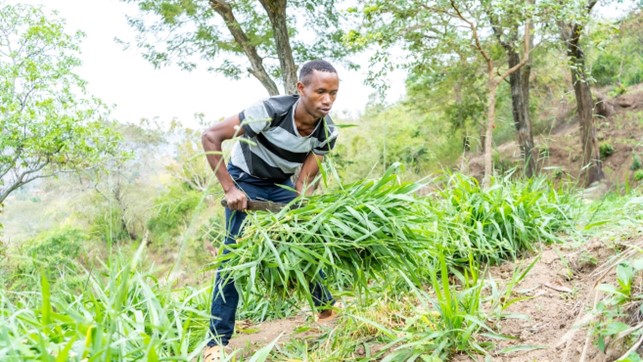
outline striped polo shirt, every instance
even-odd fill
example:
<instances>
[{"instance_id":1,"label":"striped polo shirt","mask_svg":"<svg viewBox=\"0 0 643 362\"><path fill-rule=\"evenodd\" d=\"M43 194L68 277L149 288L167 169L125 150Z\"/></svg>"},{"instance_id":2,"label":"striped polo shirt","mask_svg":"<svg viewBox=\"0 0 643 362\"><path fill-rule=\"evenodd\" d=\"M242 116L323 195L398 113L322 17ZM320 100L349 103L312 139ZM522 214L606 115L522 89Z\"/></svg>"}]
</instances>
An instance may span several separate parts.
<instances>
[{"instance_id":1,"label":"striped polo shirt","mask_svg":"<svg viewBox=\"0 0 643 362\"><path fill-rule=\"evenodd\" d=\"M256 103L247 108L239 114L244 133L232 149L231 163L252 176L267 179L284 180L292 176L304 161L311 151L319 156L328 153L334 146L338 132L331 119L328 115L320 119L312 133L308 136L301 136L296 127L294 116L295 108L299 98L297 95L271 97Z\"/></svg>"}]
</instances>

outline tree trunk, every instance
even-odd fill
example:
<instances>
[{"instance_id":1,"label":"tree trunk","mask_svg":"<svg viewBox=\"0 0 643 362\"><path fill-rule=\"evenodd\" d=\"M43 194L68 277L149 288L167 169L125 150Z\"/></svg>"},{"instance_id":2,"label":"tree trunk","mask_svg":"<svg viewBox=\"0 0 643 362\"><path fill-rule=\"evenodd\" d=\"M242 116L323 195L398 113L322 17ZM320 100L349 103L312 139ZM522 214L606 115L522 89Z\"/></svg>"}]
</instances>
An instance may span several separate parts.
<instances>
[{"instance_id":1,"label":"tree trunk","mask_svg":"<svg viewBox=\"0 0 643 362\"><path fill-rule=\"evenodd\" d=\"M576 99L577 109L577 114L579 122L582 150L581 181L587 186L594 182L604 178L596 134L594 125L593 106L591 91L584 72L584 59L580 58L574 58L575 64L571 69L573 85Z\"/></svg>"},{"instance_id":2,"label":"tree trunk","mask_svg":"<svg viewBox=\"0 0 643 362\"><path fill-rule=\"evenodd\" d=\"M271 96L278 95L279 91L276 85L266 70L263 65L263 60L259 55L256 48L242 29L234 15L230 6L225 0L210 0L211 7L223 18L228 29L237 43L241 46L244 52L250 61L251 65L249 71L254 77L258 79Z\"/></svg>"},{"instance_id":3,"label":"tree trunk","mask_svg":"<svg viewBox=\"0 0 643 362\"><path fill-rule=\"evenodd\" d=\"M483 182L483 187L485 188L489 187L492 174L492 134L495 127L495 115L496 95L498 82L493 74L489 72L489 78L487 84L487 90L488 94L487 101L487 125L484 143L484 169L485 167Z\"/></svg>"},{"instance_id":4,"label":"tree trunk","mask_svg":"<svg viewBox=\"0 0 643 362\"><path fill-rule=\"evenodd\" d=\"M585 63L584 54L580 47L580 37L582 33L582 26L579 24L569 24L559 23L562 39L567 47L567 54L570 60L572 80L577 106L577 113L580 130L582 153L582 161L580 177L581 183L587 186L594 182L604 178L604 174L602 168L594 124L593 109L593 102L591 92L585 72ZM588 14L597 1L590 1L587 8Z\"/></svg>"},{"instance_id":5,"label":"tree trunk","mask_svg":"<svg viewBox=\"0 0 643 362\"><path fill-rule=\"evenodd\" d=\"M534 145L530 119L529 116L529 85L530 65L527 63L510 75L509 80L511 90L512 104L512 112L514 123L517 133L518 141L524 160L524 169L526 177L532 177L535 172L535 164ZM508 61L509 69L520 63L520 56L514 49L507 49Z\"/></svg>"},{"instance_id":6,"label":"tree trunk","mask_svg":"<svg viewBox=\"0 0 643 362\"><path fill-rule=\"evenodd\" d=\"M287 4L287 0L259 0L266 11L270 20L273 31L273 35L280 64L284 86L285 94L296 94L297 72L297 67L294 61L293 54L289 39L286 10Z\"/></svg>"}]
</instances>

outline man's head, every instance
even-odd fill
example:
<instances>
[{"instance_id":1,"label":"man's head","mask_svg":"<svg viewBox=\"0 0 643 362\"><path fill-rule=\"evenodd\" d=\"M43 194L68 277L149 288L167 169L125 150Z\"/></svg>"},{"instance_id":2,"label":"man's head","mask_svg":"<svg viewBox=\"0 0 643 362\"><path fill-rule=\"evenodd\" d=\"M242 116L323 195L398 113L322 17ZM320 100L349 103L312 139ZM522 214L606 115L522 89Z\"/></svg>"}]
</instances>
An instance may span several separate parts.
<instances>
[{"instance_id":1,"label":"man's head","mask_svg":"<svg viewBox=\"0 0 643 362\"><path fill-rule=\"evenodd\" d=\"M300 96L300 101L303 106L306 113L315 118L320 118L329 113L336 98L339 86L339 78L335 69L331 64L323 60L314 60L304 64L300 71L299 80L297 84L297 89Z\"/></svg>"}]
</instances>

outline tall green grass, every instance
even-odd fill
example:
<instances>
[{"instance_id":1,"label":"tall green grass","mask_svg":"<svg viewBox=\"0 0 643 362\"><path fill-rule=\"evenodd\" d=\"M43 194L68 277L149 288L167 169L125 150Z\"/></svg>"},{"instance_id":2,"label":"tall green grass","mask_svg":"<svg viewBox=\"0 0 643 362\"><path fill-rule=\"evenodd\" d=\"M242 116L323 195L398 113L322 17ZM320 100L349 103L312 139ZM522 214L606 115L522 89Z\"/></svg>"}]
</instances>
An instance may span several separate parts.
<instances>
[{"instance_id":1,"label":"tall green grass","mask_svg":"<svg viewBox=\"0 0 643 362\"><path fill-rule=\"evenodd\" d=\"M106 270L104 275L86 274L86 287L81 293L65 290L52 291L44 272L40 278L40 290L11 293L0 289L0 312L3 322L0 326L0 360L79 361L83 360L102 361L115 361L140 360L155 361L163 359L190 360L199 355L206 341L205 335L209 319L209 293L207 289L196 290L188 289L175 292L164 286L150 274L137 271L137 265L143 251L143 243L133 260L127 265L116 263ZM65 284L59 283L63 289Z\"/></svg>"},{"instance_id":2,"label":"tall green grass","mask_svg":"<svg viewBox=\"0 0 643 362\"><path fill-rule=\"evenodd\" d=\"M549 243L560 240L558 234L572 229L580 211L580 202L572 190L558 189L546 178L536 178L524 180L511 180L509 176L493 179L490 188L484 189L476 179L458 173L449 176L439 189L431 195L432 201L430 213L434 214L437 222L430 230L439 245L445 247L445 254L450 258L452 263L466 265L470 254L478 261L493 264L499 263L504 260L513 260L522 252L537 249L541 242Z\"/></svg>"},{"instance_id":3,"label":"tall green grass","mask_svg":"<svg viewBox=\"0 0 643 362\"><path fill-rule=\"evenodd\" d=\"M309 198L305 204L296 199L292 204L300 207L284 209L276 214L260 212L250 214L246 220L245 230L238 243L227 247L229 253L221 255L214 265L223 268L223 274L235 279L243 293L264 293L268 296L283 298L295 295L312 303L309 291L311 282L322 282L324 273L327 283L367 293L371 280L378 280L395 288L399 283L398 274L419 285L427 281L430 273L426 266L435 264L443 256L451 266L468 267L470 258L477 262L492 263L515 259L522 252L538 248L539 243L557 241L557 234L573 226L578 203L572 194L558 191L544 179L513 181L508 177L495 179L490 188L483 189L474 178L454 174L441 184L430 185L437 190L425 197L416 194L425 185L420 182L412 183L400 182L394 165L380 178L341 186L322 195Z\"/></svg>"}]
</instances>

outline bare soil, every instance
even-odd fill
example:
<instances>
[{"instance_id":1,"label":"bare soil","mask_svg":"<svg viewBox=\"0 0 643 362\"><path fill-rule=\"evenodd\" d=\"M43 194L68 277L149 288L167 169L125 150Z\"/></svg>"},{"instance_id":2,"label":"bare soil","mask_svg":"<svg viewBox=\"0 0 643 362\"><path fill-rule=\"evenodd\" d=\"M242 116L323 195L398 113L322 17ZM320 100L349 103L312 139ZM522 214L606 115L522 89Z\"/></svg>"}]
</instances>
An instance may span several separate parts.
<instances>
[{"instance_id":1,"label":"bare soil","mask_svg":"<svg viewBox=\"0 0 643 362\"><path fill-rule=\"evenodd\" d=\"M621 345L609 346L604 354L596 348L594 337L588 327L595 321L595 316L591 312L598 302L605 297L596 287L602 283L615 283L614 267L616 262L615 255L621 255L618 244L609 246L598 240L593 240L578 248L566 249L562 246L551 246L543 251L538 262L516 290L518 296L527 296L532 298L512 305L507 312L523 315L526 319L505 319L500 324L500 332L518 338L513 341L508 341L497 344L497 352L509 347L526 346L540 347L531 351L514 353L505 355L496 354L494 360L503 361L614 361L626 351ZM491 273L506 282L510 279L516 264L507 263L491 270ZM643 238L628 244L643 247ZM520 263L527 266L535 256Z\"/></svg>"}]
</instances>

